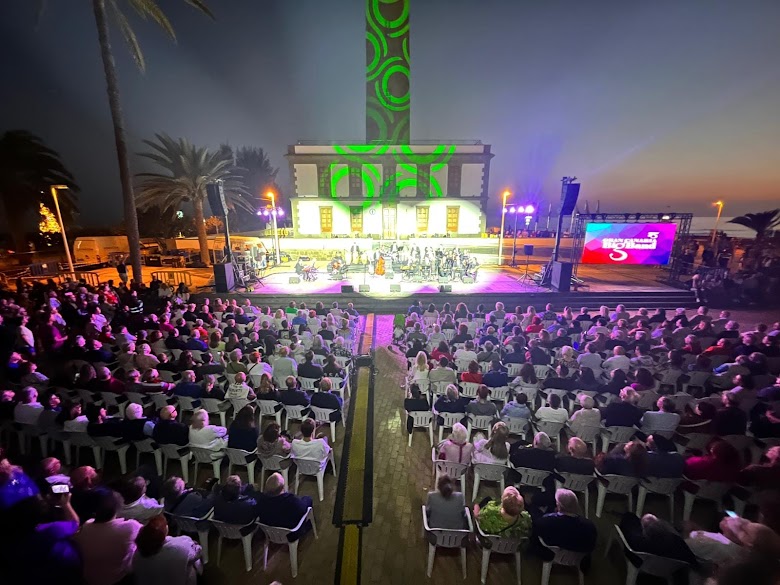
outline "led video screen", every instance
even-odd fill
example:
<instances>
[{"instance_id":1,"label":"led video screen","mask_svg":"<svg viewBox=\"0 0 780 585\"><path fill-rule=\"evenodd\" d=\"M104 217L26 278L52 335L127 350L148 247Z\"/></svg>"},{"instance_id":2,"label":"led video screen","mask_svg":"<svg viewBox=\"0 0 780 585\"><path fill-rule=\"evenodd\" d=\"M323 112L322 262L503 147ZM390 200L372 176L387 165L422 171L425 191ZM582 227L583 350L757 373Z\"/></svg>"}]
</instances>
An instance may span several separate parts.
<instances>
[{"instance_id":1,"label":"led video screen","mask_svg":"<svg viewBox=\"0 0 780 585\"><path fill-rule=\"evenodd\" d=\"M668 265L674 243L677 225L673 223L589 223L586 227L582 259L582 264L645 265Z\"/></svg>"}]
</instances>

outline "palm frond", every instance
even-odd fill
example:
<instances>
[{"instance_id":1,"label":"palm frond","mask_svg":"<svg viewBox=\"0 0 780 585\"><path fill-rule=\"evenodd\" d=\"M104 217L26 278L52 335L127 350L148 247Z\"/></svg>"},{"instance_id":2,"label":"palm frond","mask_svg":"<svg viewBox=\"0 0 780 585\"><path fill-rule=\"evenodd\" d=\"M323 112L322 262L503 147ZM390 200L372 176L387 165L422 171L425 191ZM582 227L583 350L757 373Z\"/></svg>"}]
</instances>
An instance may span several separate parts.
<instances>
[{"instance_id":1,"label":"palm frond","mask_svg":"<svg viewBox=\"0 0 780 585\"><path fill-rule=\"evenodd\" d=\"M140 45L134 32L126 16L122 11L115 0L109 0L108 4L111 9L111 14L118 26L128 46L132 57L139 69L143 72L145 71L145 60Z\"/></svg>"},{"instance_id":2,"label":"palm frond","mask_svg":"<svg viewBox=\"0 0 780 585\"><path fill-rule=\"evenodd\" d=\"M780 226L780 209L776 209L767 211L755 213L749 213L742 216L735 217L727 222L730 223L741 225L756 232L756 236L760 237L772 230Z\"/></svg>"},{"instance_id":3,"label":"palm frond","mask_svg":"<svg viewBox=\"0 0 780 585\"><path fill-rule=\"evenodd\" d=\"M185 0L186 3L195 8L199 11L213 19L215 19L213 14L208 7L204 1L200 0Z\"/></svg>"},{"instance_id":4,"label":"palm frond","mask_svg":"<svg viewBox=\"0 0 780 585\"><path fill-rule=\"evenodd\" d=\"M136 13L144 19L148 16L158 24L168 35L171 39L176 40L176 34L169 20L155 0L129 0Z\"/></svg>"}]
</instances>

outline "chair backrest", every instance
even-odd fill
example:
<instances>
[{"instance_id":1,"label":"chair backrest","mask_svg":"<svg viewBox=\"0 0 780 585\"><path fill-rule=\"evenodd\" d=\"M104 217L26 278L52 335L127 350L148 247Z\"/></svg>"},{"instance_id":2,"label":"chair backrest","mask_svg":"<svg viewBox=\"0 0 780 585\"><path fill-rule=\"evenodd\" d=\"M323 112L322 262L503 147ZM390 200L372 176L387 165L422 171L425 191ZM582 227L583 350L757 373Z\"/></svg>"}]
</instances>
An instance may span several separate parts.
<instances>
[{"instance_id":1,"label":"chair backrest","mask_svg":"<svg viewBox=\"0 0 780 585\"><path fill-rule=\"evenodd\" d=\"M509 433L515 435L522 435L526 433L528 429L528 419L518 418L505 417L501 420L503 420L507 426Z\"/></svg>"},{"instance_id":2,"label":"chair backrest","mask_svg":"<svg viewBox=\"0 0 780 585\"><path fill-rule=\"evenodd\" d=\"M317 475L322 468L322 461L316 459L296 458L294 460L297 467L297 473L304 475Z\"/></svg>"},{"instance_id":3,"label":"chair backrest","mask_svg":"<svg viewBox=\"0 0 780 585\"><path fill-rule=\"evenodd\" d=\"M622 494L629 494L639 482L639 478L630 476L610 474L602 476L608 480L607 490L609 493Z\"/></svg>"},{"instance_id":4,"label":"chair backrest","mask_svg":"<svg viewBox=\"0 0 780 585\"><path fill-rule=\"evenodd\" d=\"M636 429L634 427L612 426L610 427L605 427L609 437L609 441L613 443L620 443L629 441L636 433Z\"/></svg>"},{"instance_id":5,"label":"chair backrest","mask_svg":"<svg viewBox=\"0 0 780 585\"><path fill-rule=\"evenodd\" d=\"M347 368L351 361L351 358L346 357L342 356L334 356L335 358L336 363L338 364L340 368L345 369Z\"/></svg>"},{"instance_id":6,"label":"chair backrest","mask_svg":"<svg viewBox=\"0 0 780 585\"><path fill-rule=\"evenodd\" d=\"M673 574L682 569L686 568L690 565L683 561L660 556L649 553L637 551L631 548L618 525L614 525L615 530L627 556L630 553L641 560L641 564L638 568L639 572L645 573L666 579L669 579ZM633 562L630 558L628 562Z\"/></svg>"},{"instance_id":7,"label":"chair backrest","mask_svg":"<svg viewBox=\"0 0 780 585\"><path fill-rule=\"evenodd\" d=\"M165 456L169 458L178 459L183 456L179 454L179 450L183 448L179 445L171 444L160 444L160 449Z\"/></svg>"},{"instance_id":8,"label":"chair backrest","mask_svg":"<svg viewBox=\"0 0 780 585\"><path fill-rule=\"evenodd\" d=\"M280 406L280 403L275 401L269 400L258 400L257 402L259 414L263 416L275 416L278 410L277 406ZM236 407L236 411L241 410Z\"/></svg>"},{"instance_id":9,"label":"chair backrest","mask_svg":"<svg viewBox=\"0 0 780 585\"><path fill-rule=\"evenodd\" d=\"M195 533L199 532L199 523L210 518L213 513L213 509L201 518L197 518L172 514L166 512L165 514L169 519L169 521L177 526L180 532L187 533Z\"/></svg>"},{"instance_id":10,"label":"chair backrest","mask_svg":"<svg viewBox=\"0 0 780 585\"><path fill-rule=\"evenodd\" d=\"M488 361L483 361L485 362L479 362L480 369L483 374L489 371L490 371L492 363Z\"/></svg>"},{"instance_id":11,"label":"chair backrest","mask_svg":"<svg viewBox=\"0 0 780 585\"><path fill-rule=\"evenodd\" d=\"M691 395L685 392L681 392L667 396L671 399L675 406L675 409L679 412L683 412L686 406L695 402L695 398Z\"/></svg>"},{"instance_id":12,"label":"chair backrest","mask_svg":"<svg viewBox=\"0 0 780 585\"><path fill-rule=\"evenodd\" d=\"M489 481L500 481L508 467L504 464L478 463L474 463L474 470L479 473L481 479Z\"/></svg>"},{"instance_id":13,"label":"chair backrest","mask_svg":"<svg viewBox=\"0 0 780 585\"><path fill-rule=\"evenodd\" d=\"M296 528L287 528L269 525L258 522L258 525L269 541L278 544L289 544L288 535L296 530ZM298 524L300 526L304 520L312 514L312 509L310 506Z\"/></svg>"},{"instance_id":14,"label":"chair backrest","mask_svg":"<svg viewBox=\"0 0 780 585\"><path fill-rule=\"evenodd\" d=\"M298 379L300 382L302 390L315 390L316 388L317 379L299 377Z\"/></svg>"},{"instance_id":15,"label":"chair backrest","mask_svg":"<svg viewBox=\"0 0 780 585\"><path fill-rule=\"evenodd\" d=\"M87 433L83 432L74 432L66 434L67 440L73 445L77 447L91 447L96 444L92 437L90 437Z\"/></svg>"},{"instance_id":16,"label":"chair backrest","mask_svg":"<svg viewBox=\"0 0 780 585\"><path fill-rule=\"evenodd\" d=\"M542 545L554 553L554 557L551 562L559 565L575 567L579 567L583 559L589 553L580 552L576 552L554 546L547 545L541 537L539 540Z\"/></svg>"},{"instance_id":17,"label":"chair backrest","mask_svg":"<svg viewBox=\"0 0 780 585\"><path fill-rule=\"evenodd\" d=\"M538 432L544 432L552 439L558 436L563 428L564 428L565 424L561 422L545 421L537 421L534 423Z\"/></svg>"},{"instance_id":18,"label":"chair backrest","mask_svg":"<svg viewBox=\"0 0 780 585\"><path fill-rule=\"evenodd\" d=\"M509 386L503 386L501 387L495 387L490 389L490 400L499 400L505 402L507 401L509 392Z\"/></svg>"},{"instance_id":19,"label":"chair backrest","mask_svg":"<svg viewBox=\"0 0 780 585\"><path fill-rule=\"evenodd\" d=\"M576 430L575 436L581 439L586 443L594 441L599 436L603 429L602 427L593 425L577 425Z\"/></svg>"},{"instance_id":20,"label":"chair backrest","mask_svg":"<svg viewBox=\"0 0 780 585\"><path fill-rule=\"evenodd\" d=\"M106 436L100 436L96 437L93 437L94 442L100 447L107 450L115 450L122 445L116 443L117 438Z\"/></svg>"},{"instance_id":21,"label":"chair backrest","mask_svg":"<svg viewBox=\"0 0 780 585\"><path fill-rule=\"evenodd\" d=\"M274 455L269 457L265 457L259 456L259 460L260 460L263 467L266 471L282 471L281 462L288 459L287 457L283 457L280 455Z\"/></svg>"},{"instance_id":22,"label":"chair backrest","mask_svg":"<svg viewBox=\"0 0 780 585\"><path fill-rule=\"evenodd\" d=\"M683 436L688 440L686 444L681 446L681 451L689 450L694 451L703 451L715 436L715 435L708 433L690 433Z\"/></svg>"},{"instance_id":23,"label":"chair backrest","mask_svg":"<svg viewBox=\"0 0 780 585\"><path fill-rule=\"evenodd\" d=\"M712 375L713 372L699 371L688 372L689 380L686 384L687 386L702 387Z\"/></svg>"},{"instance_id":24,"label":"chair backrest","mask_svg":"<svg viewBox=\"0 0 780 585\"><path fill-rule=\"evenodd\" d=\"M529 404L534 404L538 393L539 389L537 385L526 385L522 384L515 388L514 391L515 395L520 394L524 394L527 398Z\"/></svg>"},{"instance_id":25,"label":"chair backrest","mask_svg":"<svg viewBox=\"0 0 780 585\"><path fill-rule=\"evenodd\" d=\"M288 417L288 418L299 419L303 419L304 415L303 411L307 408L306 406L296 405L285 405L284 409Z\"/></svg>"},{"instance_id":26,"label":"chair backrest","mask_svg":"<svg viewBox=\"0 0 780 585\"><path fill-rule=\"evenodd\" d=\"M176 396L178 402L179 410L184 411L193 411L197 408L194 403L196 401L192 397L184 396Z\"/></svg>"},{"instance_id":27,"label":"chair backrest","mask_svg":"<svg viewBox=\"0 0 780 585\"><path fill-rule=\"evenodd\" d=\"M409 411L408 414L412 419L414 427L427 427L431 425L433 415L431 411Z\"/></svg>"},{"instance_id":28,"label":"chair backrest","mask_svg":"<svg viewBox=\"0 0 780 585\"><path fill-rule=\"evenodd\" d=\"M151 438L147 438L140 441L134 441L133 443L135 447L138 452L151 452L155 451L158 447Z\"/></svg>"},{"instance_id":29,"label":"chair backrest","mask_svg":"<svg viewBox=\"0 0 780 585\"><path fill-rule=\"evenodd\" d=\"M684 479L680 478L667 478L647 477L640 483L649 491L656 494L665 495L673 494Z\"/></svg>"},{"instance_id":30,"label":"chair backrest","mask_svg":"<svg viewBox=\"0 0 780 585\"><path fill-rule=\"evenodd\" d=\"M252 523L245 525L238 525L230 524L215 520L210 520L211 523L216 529L222 538L238 540L243 538L242 530L247 526L250 526Z\"/></svg>"},{"instance_id":31,"label":"chair backrest","mask_svg":"<svg viewBox=\"0 0 780 585\"><path fill-rule=\"evenodd\" d=\"M225 403L229 401L224 401L214 398L201 398L201 403L202 407L210 414L220 412L220 405Z\"/></svg>"},{"instance_id":32,"label":"chair backrest","mask_svg":"<svg viewBox=\"0 0 780 585\"><path fill-rule=\"evenodd\" d=\"M534 365L535 374L538 379L543 380L547 378L549 374L552 370L549 365Z\"/></svg>"},{"instance_id":33,"label":"chair backrest","mask_svg":"<svg viewBox=\"0 0 780 585\"><path fill-rule=\"evenodd\" d=\"M511 363L507 364L507 368L508 372L507 373L509 377L515 377L519 375L523 364Z\"/></svg>"},{"instance_id":34,"label":"chair backrest","mask_svg":"<svg viewBox=\"0 0 780 585\"><path fill-rule=\"evenodd\" d=\"M443 422L442 426L447 427L452 427L456 423L464 418L464 413L456 413L442 412L437 415L442 418Z\"/></svg>"},{"instance_id":35,"label":"chair backrest","mask_svg":"<svg viewBox=\"0 0 780 585\"><path fill-rule=\"evenodd\" d=\"M492 421L496 418L491 415L468 415L471 422L472 429L476 429L490 431L492 427Z\"/></svg>"},{"instance_id":36,"label":"chair backrest","mask_svg":"<svg viewBox=\"0 0 780 585\"><path fill-rule=\"evenodd\" d=\"M327 409L311 406L310 408L315 420L320 421L329 422L329 417L332 412L336 411L331 409Z\"/></svg>"},{"instance_id":37,"label":"chair backrest","mask_svg":"<svg viewBox=\"0 0 780 585\"><path fill-rule=\"evenodd\" d=\"M639 392L640 396L637 407L644 410L652 410L656 404L660 396L658 393L653 390L647 390Z\"/></svg>"},{"instance_id":38,"label":"chair backrest","mask_svg":"<svg viewBox=\"0 0 780 585\"><path fill-rule=\"evenodd\" d=\"M559 482L561 488L568 489L577 492L584 492L588 487L596 478L592 475L587 475L564 472L555 472L563 478L563 482Z\"/></svg>"},{"instance_id":39,"label":"chair backrest","mask_svg":"<svg viewBox=\"0 0 780 585\"><path fill-rule=\"evenodd\" d=\"M521 474L521 479L520 484L524 486L535 487L542 487L544 480L550 475L549 471L523 467L513 467L514 470Z\"/></svg>"},{"instance_id":40,"label":"chair backrest","mask_svg":"<svg viewBox=\"0 0 780 585\"><path fill-rule=\"evenodd\" d=\"M434 394L438 395L442 395L446 394L446 389L449 383L444 381L431 382L431 390Z\"/></svg>"},{"instance_id":41,"label":"chair backrest","mask_svg":"<svg viewBox=\"0 0 780 585\"><path fill-rule=\"evenodd\" d=\"M477 396L477 391L480 385L481 384L470 382L462 382L461 385L462 390L460 395L473 398Z\"/></svg>"},{"instance_id":42,"label":"chair backrest","mask_svg":"<svg viewBox=\"0 0 780 585\"><path fill-rule=\"evenodd\" d=\"M732 484L722 482L708 481L702 480L694 482L699 487L699 491L695 494L697 498L720 502L725 495L732 488Z\"/></svg>"},{"instance_id":43,"label":"chair backrest","mask_svg":"<svg viewBox=\"0 0 780 585\"><path fill-rule=\"evenodd\" d=\"M462 359L456 359L455 361L458 373L459 372L464 372L468 371L468 366L470 362L470 360Z\"/></svg>"},{"instance_id":44,"label":"chair backrest","mask_svg":"<svg viewBox=\"0 0 780 585\"><path fill-rule=\"evenodd\" d=\"M434 463L437 474L441 475L445 474L449 475L452 479L458 479L467 472L469 465L450 461L435 459Z\"/></svg>"},{"instance_id":45,"label":"chair backrest","mask_svg":"<svg viewBox=\"0 0 780 585\"><path fill-rule=\"evenodd\" d=\"M194 459L198 462L203 463L210 463L217 458L220 459L225 456L219 452L201 447L198 447L190 445L189 448L192 454ZM219 453L220 457L216 457Z\"/></svg>"},{"instance_id":46,"label":"chair backrest","mask_svg":"<svg viewBox=\"0 0 780 585\"><path fill-rule=\"evenodd\" d=\"M472 531L471 529L472 525L468 508L465 508L466 517L469 525L469 529L442 529L429 527L427 517L427 509L423 504L422 509L423 522L424 530L434 538L436 547L451 548L460 548L467 545Z\"/></svg>"}]
</instances>

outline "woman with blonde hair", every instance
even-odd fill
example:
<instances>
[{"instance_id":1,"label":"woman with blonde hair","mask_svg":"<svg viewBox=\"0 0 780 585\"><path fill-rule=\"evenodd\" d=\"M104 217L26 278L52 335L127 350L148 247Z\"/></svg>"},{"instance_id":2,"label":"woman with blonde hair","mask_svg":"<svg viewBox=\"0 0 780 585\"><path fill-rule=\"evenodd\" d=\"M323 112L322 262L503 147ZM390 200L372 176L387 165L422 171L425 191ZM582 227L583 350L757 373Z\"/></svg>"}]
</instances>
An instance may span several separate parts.
<instances>
[{"instance_id":1,"label":"woman with blonde hair","mask_svg":"<svg viewBox=\"0 0 780 585\"><path fill-rule=\"evenodd\" d=\"M523 316L522 320L520 324L521 328L524 330L531 324L533 320L537 315L536 310L534 306L528 306L526 312Z\"/></svg>"},{"instance_id":2,"label":"woman with blonde hair","mask_svg":"<svg viewBox=\"0 0 780 585\"><path fill-rule=\"evenodd\" d=\"M227 446L227 442L225 438L227 435L227 428L209 424L209 416L208 412L202 409L198 409L193 414L190 422L189 435L189 445L215 451L214 459L220 457L216 452L221 452Z\"/></svg>"},{"instance_id":3,"label":"woman with blonde hair","mask_svg":"<svg viewBox=\"0 0 780 585\"><path fill-rule=\"evenodd\" d=\"M472 456L472 463L506 464L509 456L509 444L507 440L509 436L509 431L507 425L503 422L497 422L493 425L491 437L487 440L480 432L475 436L474 449Z\"/></svg>"},{"instance_id":4,"label":"woman with blonde hair","mask_svg":"<svg viewBox=\"0 0 780 585\"><path fill-rule=\"evenodd\" d=\"M571 372L579 368L579 364L577 361L577 352L570 346L566 345L562 346L560 351L561 355L559 360L558 365L564 365Z\"/></svg>"},{"instance_id":5,"label":"woman with blonde hair","mask_svg":"<svg viewBox=\"0 0 780 585\"><path fill-rule=\"evenodd\" d=\"M408 378L410 382L415 382L419 383L420 379L427 381L429 376L429 370L427 358L425 352L419 351L416 356L414 362L409 371Z\"/></svg>"},{"instance_id":6,"label":"woman with blonde hair","mask_svg":"<svg viewBox=\"0 0 780 585\"><path fill-rule=\"evenodd\" d=\"M473 444L468 441L468 432L466 427L460 423L455 423L452 428L452 432L449 438L440 444L438 451L438 458L444 460L464 464L470 464L474 448Z\"/></svg>"},{"instance_id":7,"label":"woman with blonde hair","mask_svg":"<svg viewBox=\"0 0 780 585\"><path fill-rule=\"evenodd\" d=\"M282 325L282 321L287 320L283 309L277 309L274 314L273 319L273 326L276 330L280 329Z\"/></svg>"},{"instance_id":8,"label":"woman with blonde hair","mask_svg":"<svg viewBox=\"0 0 780 585\"><path fill-rule=\"evenodd\" d=\"M313 337L312 342L311 351L316 355L326 356L329 352L329 351L325 344L322 336L318 334Z\"/></svg>"}]
</instances>

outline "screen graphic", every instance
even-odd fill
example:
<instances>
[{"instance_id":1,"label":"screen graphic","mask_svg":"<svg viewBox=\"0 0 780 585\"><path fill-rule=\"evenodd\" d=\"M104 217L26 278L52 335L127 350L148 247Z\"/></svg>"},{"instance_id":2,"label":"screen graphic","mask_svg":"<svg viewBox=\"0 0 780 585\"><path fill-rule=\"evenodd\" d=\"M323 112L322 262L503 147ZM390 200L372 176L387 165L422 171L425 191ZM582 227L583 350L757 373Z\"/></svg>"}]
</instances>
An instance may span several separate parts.
<instances>
[{"instance_id":1,"label":"screen graphic","mask_svg":"<svg viewBox=\"0 0 780 585\"><path fill-rule=\"evenodd\" d=\"M672 223L589 223L586 227L582 260L582 264L660 265L668 264L672 251L677 225Z\"/></svg>"}]
</instances>

